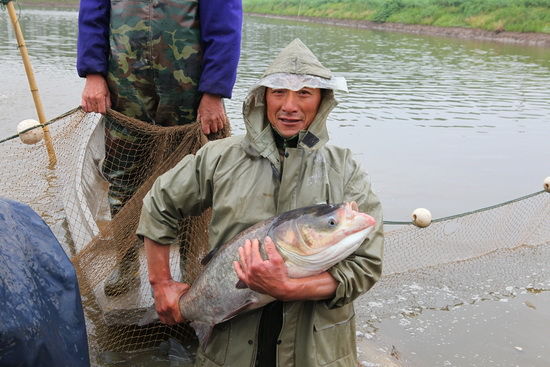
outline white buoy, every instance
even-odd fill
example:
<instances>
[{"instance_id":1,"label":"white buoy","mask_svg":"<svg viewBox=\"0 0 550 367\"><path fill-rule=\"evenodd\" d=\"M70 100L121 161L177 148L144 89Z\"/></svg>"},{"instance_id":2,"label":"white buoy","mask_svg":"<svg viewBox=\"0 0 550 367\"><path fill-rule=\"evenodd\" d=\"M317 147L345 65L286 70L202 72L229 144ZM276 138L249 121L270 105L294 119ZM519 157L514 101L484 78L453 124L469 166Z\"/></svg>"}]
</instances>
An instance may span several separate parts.
<instances>
[{"instance_id":1,"label":"white buoy","mask_svg":"<svg viewBox=\"0 0 550 367\"><path fill-rule=\"evenodd\" d=\"M545 178L543 186L544 186L545 191L550 192L550 176Z\"/></svg>"},{"instance_id":2,"label":"white buoy","mask_svg":"<svg viewBox=\"0 0 550 367\"><path fill-rule=\"evenodd\" d=\"M418 208L413 211L412 216L412 222L418 227L423 228L428 226L431 224L432 218L430 211L424 208Z\"/></svg>"},{"instance_id":3,"label":"white buoy","mask_svg":"<svg viewBox=\"0 0 550 367\"><path fill-rule=\"evenodd\" d=\"M37 121L33 119L26 119L22 121L17 125L17 132L19 135L19 137L24 144L36 144L42 140L44 136L44 132L42 128L37 128L24 132L23 131L35 126L40 126L41 124Z\"/></svg>"}]
</instances>

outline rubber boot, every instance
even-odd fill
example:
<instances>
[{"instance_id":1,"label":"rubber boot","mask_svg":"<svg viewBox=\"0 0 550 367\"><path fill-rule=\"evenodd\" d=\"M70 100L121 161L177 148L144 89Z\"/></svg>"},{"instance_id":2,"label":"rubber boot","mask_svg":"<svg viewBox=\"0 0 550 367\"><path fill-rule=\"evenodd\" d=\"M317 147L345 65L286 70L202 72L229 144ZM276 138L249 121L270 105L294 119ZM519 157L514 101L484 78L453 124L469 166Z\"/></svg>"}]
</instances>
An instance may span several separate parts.
<instances>
[{"instance_id":1,"label":"rubber boot","mask_svg":"<svg viewBox=\"0 0 550 367\"><path fill-rule=\"evenodd\" d=\"M139 265L137 257L137 249L132 246L124 255L121 260L106 279L104 287L105 295L111 297L119 296L127 293L130 289L135 288L140 285Z\"/></svg>"}]
</instances>

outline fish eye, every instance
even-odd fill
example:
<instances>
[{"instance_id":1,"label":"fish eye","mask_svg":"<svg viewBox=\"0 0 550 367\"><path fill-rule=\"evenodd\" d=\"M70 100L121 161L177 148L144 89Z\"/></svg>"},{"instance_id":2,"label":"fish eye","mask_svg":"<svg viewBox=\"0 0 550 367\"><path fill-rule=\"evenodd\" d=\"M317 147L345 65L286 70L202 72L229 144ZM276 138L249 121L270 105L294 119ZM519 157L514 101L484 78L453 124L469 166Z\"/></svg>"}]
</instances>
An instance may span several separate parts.
<instances>
[{"instance_id":1,"label":"fish eye","mask_svg":"<svg viewBox=\"0 0 550 367\"><path fill-rule=\"evenodd\" d=\"M330 219L329 217L328 224L328 225L332 227L336 225L336 221L335 219L331 217Z\"/></svg>"}]
</instances>

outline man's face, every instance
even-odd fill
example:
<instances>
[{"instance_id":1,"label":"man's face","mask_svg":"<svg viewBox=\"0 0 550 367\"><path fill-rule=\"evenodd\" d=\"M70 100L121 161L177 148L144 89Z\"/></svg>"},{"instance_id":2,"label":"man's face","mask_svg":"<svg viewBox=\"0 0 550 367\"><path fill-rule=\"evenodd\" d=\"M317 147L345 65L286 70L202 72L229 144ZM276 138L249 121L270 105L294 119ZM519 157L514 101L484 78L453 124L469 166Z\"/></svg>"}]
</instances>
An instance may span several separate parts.
<instances>
[{"instance_id":1,"label":"man's face","mask_svg":"<svg viewBox=\"0 0 550 367\"><path fill-rule=\"evenodd\" d=\"M285 89L278 89L266 88L267 119L282 137L287 138L294 136L301 130L307 130L314 119L317 113L321 100L321 89L315 88L303 88L297 91Z\"/></svg>"}]
</instances>

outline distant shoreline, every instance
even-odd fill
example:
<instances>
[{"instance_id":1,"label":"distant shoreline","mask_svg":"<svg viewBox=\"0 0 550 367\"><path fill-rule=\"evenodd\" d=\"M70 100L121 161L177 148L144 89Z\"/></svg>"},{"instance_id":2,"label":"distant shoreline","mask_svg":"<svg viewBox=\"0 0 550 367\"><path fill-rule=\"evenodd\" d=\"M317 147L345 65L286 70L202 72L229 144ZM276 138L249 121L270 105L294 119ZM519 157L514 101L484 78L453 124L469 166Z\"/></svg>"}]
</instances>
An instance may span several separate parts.
<instances>
[{"instance_id":1,"label":"distant shoreline","mask_svg":"<svg viewBox=\"0 0 550 367\"><path fill-rule=\"evenodd\" d=\"M391 23L378 23L370 21L329 18L325 18L301 16L285 16L268 14L246 13L248 15L280 19L287 19L315 23L335 25L355 28L397 32L413 34L430 35L482 41L491 41L512 44L517 44L541 47L550 47L550 34L546 33L514 32L509 32L505 31L501 32L489 31L474 28L452 27L442 27L422 25Z\"/></svg>"},{"instance_id":2,"label":"distant shoreline","mask_svg":"<svg viewBox=\"0 0 550 367\"><path fill-rule=\"evenodd\" d=\"M296 21L349 27L354 28L397 32L413 34L458 38L463 39L496 42L541 47L550 47L550 33L513 32L503 31L502 32L488 31L476 28L450 27L442 27L412 24L390 23L379 23L370 21L333 18L326 18L302 16L292 16L254 13L246 12L247 15L279 19L296 20ZM66 2L31 1L25 2L15 1L15 3L24 7L39 7L50 8L74 9L78 10L79 4L70 0Z\"/></svg>"}]
</instances>

